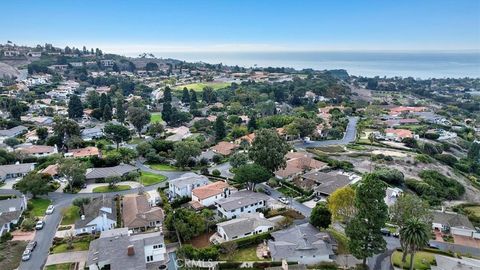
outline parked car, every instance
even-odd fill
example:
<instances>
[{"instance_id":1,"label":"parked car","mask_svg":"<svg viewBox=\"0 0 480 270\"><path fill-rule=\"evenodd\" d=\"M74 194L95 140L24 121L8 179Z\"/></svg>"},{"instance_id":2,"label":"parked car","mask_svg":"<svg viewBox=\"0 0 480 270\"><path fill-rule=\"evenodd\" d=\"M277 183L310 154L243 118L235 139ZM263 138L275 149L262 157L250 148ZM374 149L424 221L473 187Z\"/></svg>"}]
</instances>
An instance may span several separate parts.
<instances>
[{"instance_id":1,"label":"parked car","mask_svg":"<svg viewBox=\"0 0 480 270\"><path fill-rule=\"evenodd\" d=\"M386 236L390 236L391 234L390 230L386 228L382 228L381 231L382 234Z\"/></svg>"},{"instance_id":2,"label":"parked car","mask_svg":"<svg viewBox=\"0 0 480 270\"><path fill-rule=\"evenodd\" d=\"M49 205L45 213L48 215L52 214L54 211L55 207L53 205Z\"/></svg>"},{"instance_id":3,"label":"parked car","mask_svg":"<svg viewBox=\"0 0 480 270\"><path fill-rule=\"evenodd\" d=\"M288 199L284 197L279 197L279 201L284 204L289 204L290 203Z\"/></svg>"},{"instance_id":4,"label":"parked car","mask_svg":"<svg viewBox=\"0 0 480 270\"><path fill-rule=\"evenodd\" d=\"M271 191L270 190L265 188L264 191L265 194L267 195L271 195Z\"/></svg>"},{"instance_id":5,"label":"parked car","mask_svg":"<svg viewBox=\"0 0 480 270\"><path fill-rule=\"evenodd\" d=\"M37 244L37 241L30 241L27 245L26 249L27 249L31 251L33 251L35 248Z\"/></svg>"},{"instance_id":6,"label":"parked car","mask_svg":"<svg viewBox=\"0 0 480 270\"><path fill-rule=\"evenodd\" d=\"M36 231L37 230L39 230L43 229L43 228L45 224L46 223L42 220L40 221L38 221L35 226Z\"/></svg>"},{"instance_id":7,"label":"parked car","mask_svg":"<svg viewBox=\"0 0 480 270\"><path fill-rule=\"evenodd\" d=\"M31 253L31 250L27 249L23 252L22 257L22 261L28 261L30 259L32 251Z\"/></svg>"}]
</instances>

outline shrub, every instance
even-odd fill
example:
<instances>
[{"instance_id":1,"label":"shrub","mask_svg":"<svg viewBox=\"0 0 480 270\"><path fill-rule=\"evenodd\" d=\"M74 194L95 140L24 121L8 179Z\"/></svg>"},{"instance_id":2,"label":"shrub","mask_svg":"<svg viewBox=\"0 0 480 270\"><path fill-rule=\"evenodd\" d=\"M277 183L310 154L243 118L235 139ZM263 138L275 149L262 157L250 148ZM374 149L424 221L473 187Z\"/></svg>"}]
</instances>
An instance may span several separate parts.
<instances>
[{"instance_id":1,"label":"shrub","mask_svg":"<svg viewBox=\"0 0 480 270\"><path fill-rule=\"evenodd\" d=\"M212 246L204 248L200 248L198 249L193 247L192 245L186 244L177 250L177 252L181 258L182 257L194 260L217 260L219 255L219 251L217 246Z\"/></svg>"},{"instance_id":2,"label":"shrub","mask_svg":"<svg viewBox=\"0 0 480 270\"><path fill-rule=\"evenodd\" d=\"M214 169L212 172L212 175L215 176L220 176L221 174L221 173L218 169Z\"/></svg>"},{"instance_id":3,"label":"shrub","mask_svg":"<svg viewBox=\"0 0 480 270\"><path fill-rule=\"evenodd\" d=\"M222 156L217 154L216 154L212 157L212 161L215 163L219 163L222 159Z\"/></svg>"},{"instance_id":4,"label":"shrub","mask_svg":"<svg viewBox=\"0 0 480 270\"><path fill-rule=\"evenodd\" d=\"M237 242L238 248L246 247L259 244L263 242L263 241L271 238L271 237L270 233L266 232L268 233L263 233L247 237L236 240L235 239L236 244Z\"/></svg>"},{"instance_id":5,"label":"shrub","mask_svg":"<svg viewBox=\"0 0 480 270\"><path fill-rule=\"evenodd\" d=\"M402 185L404 182L404 177L403 173L396 169L384 168L380 168L382 169L376 169L374 173L378 175L379 179L380 179L388 184L398 186Z\"/></svg>"},{"instance_id":6,"label":"shrub","mask_svg":"<svg viewBox=\"0 0 480 270\"><path fill-rule=\"evenodd\" d=\"M36 224L36 221L34 219L30 218L25 218L21 226L23 231L32 231L34 228Z\"/></svg>"},{"instance_id":7,"label":"shrub","mask_svg":"<svg viewBox=\"0 0 480 270\"><path fill-rule=\"evenodd\" d=\"M278 185L278 180L275 178L270 178L267 183L270 187L277 187Z\"/></svg>"},{"instance_id":8,"label":"shrub","mask_svg":"<svg viewBox=\"0 0 480 270\"><path fill-rule=\"evenodd\" d=\"M465 188L461 184L454 180L443 175L436 171L430 170L425 170L419 173L420 178L424 181L418 181L411 179L407 180L406 183L407 187L412 190L425 200L429 201L430 204L436 205L440 204L442 200L453 200L457 199L465 193Z\"/></svg>"},{"instance_id":9,"label":"shrub","mask_svg":"<svg viewBox=\"0 0 480 270\"><path fill-rule=\"evenodd\" d=\"M10 232L6 232L5 234L0 237L0 243L3 243L12 239L13 237Z\"/></svg>"},{"instance_id":10,"label":"shrub","mask_svg":"<svg viewBox=\"0 0 480 270\"><path fill-rule=\"evenodd\" d=\"M454 166L457 162L458 161L456 157L450 154L437 154L433 157L440 161L450 166Z\"/></svg>"},{"instance_id":11,"label":"shrub","mask_svg":"<svg viewBox=\"0 0 480 270\"><path fill-rule=\"evenodd\" d=\"M427 155L423 154L417 154L419 155L415 156L415 160L422 163L431 163L433 161L431 157Z\"/></svg>"}]
</instances>

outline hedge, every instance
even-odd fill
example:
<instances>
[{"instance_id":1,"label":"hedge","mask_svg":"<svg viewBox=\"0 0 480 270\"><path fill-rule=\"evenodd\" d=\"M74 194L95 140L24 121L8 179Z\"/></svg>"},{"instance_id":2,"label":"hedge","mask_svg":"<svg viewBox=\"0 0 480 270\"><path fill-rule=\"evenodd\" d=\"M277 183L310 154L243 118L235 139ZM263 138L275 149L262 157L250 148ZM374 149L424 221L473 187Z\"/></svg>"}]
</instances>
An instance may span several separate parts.
<instances>
[{"instance_id":1,"label":"hedge","mask_svg":"<svg viewBox=\"0 0 480 270\"><path fill-rule=\"evenodd\" d=\"M259 244L263 242L263 241L271 238L271 236L269 232L265 232L267 233L263 233L247 237L235 240L234 240L237 244L238 248L246 247Z\"/></svg>"}]
</instances>

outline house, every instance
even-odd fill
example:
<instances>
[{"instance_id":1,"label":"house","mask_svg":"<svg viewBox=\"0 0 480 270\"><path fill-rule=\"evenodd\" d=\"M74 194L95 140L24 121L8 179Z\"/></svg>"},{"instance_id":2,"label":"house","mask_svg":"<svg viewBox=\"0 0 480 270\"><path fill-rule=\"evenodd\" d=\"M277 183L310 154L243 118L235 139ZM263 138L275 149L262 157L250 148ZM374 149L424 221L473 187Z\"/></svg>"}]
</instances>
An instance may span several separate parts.
<instances>
[{"instance_id":1,"label":"house","mask_svg":"<svg viewBox=\"0 0 480 270\"><path fill-rule=\"evenodd\" d=\"M352 181L348 175L343 174L335 172L323 173L325 172L311 172L304 174L299 180L298 178L294 183L299 186L305 189L314 189L316 196L328 196L336 190L347 185Z\"/></svg>"},{"instance_id":2,"label":"house","mask_svg":"<svg viewBox=\"0 0 480 270\"><path fill-rule=\"evenodd\" d=\"M327 233L321 232L309 223L298 225L291 227L291 228L271 233L273 240L268 240L268 247L273 261L280 261L284 260L297 262L301 264L305 264L309 265L332 261L335 249L337 245L333 238Z\"/></svg>"},{"instance_id":3,"label":"house","mask_svg":"<svg viewBox=\"0 0 480 270\"><path fill-rule=\"evenodd\" d=\"M245 141L246 142L251 145L253 142L255 138L255 133L252 133L245 135L235 140L235 143L239 145L243 142Z\"/></svg>"},{"instance_id":4,"label":"house","mask_svg":"<svg viewBox=\"0 0 480 270\"><path fill-rule=\"evenodd\" d=\"M229 184L223 181L218 181L199 187L192 189L192 202L198 202L202 206L208 207L215 204L215 202L221 199L226 198L231 195L232 192L235 192L235 189L229 186Z\"/></svg>"},{"instance_id":5,"label":"house","mask_svg":"<svg viewBox=\"0 0 480 270\"><path fill-rule=\"evenodd\" d=\"M93 127L95 128L87 128L82 130L81 132L81 136L83 140L87 141L91 141L91 140L100 138L104 136L104 134L102 128L98 127Z\"/></svg>"},{"instance_id":6,"label":"house","mask_svg":"<svg viewBox=\"0 0 480 270\"><path fill-rule=\"evenodd\" d=\"M166 247L163 234L160 232L145 233L145 234L130 235L127 228L119 228L108 231L101 232L100 237L90 243L86 264L90 270L111 269L133 269L137 270L156 269L164 269L168 261L168 257L166 251Z\"/></svg>"},{"instance_id":7,"label":"house","mask_svg":"<svg viewBox=\"0 0 480 270\"><path fill-rule=\"evenodd\" d=\"M95 156L99 157L100 156L100 152L98 148L93 146L83 148L75 149L68 150L70 151L63 156L67 157L80 158Z\"/></svg>"},{"instance_id":8,"label":"house","mask_svg":"<svg viewBox=\"0 0 480 270\"><path fill-rule=\"evenodd\" d=\"M220 238L225 241L229 241L246 237L267 232L274 230L275 223L271 220L267 219L260 213L251 213L249 214L244 214L237 218L222 222L217 224L217 233Z\"/></svg>"},{"instance_id":9,"label":"house","mask_svg":"<svg viewBox=\"0 0 480 270\"><path fill-rule=\"evenodd\" d=\"M8 232L13 228L11 227L17 225L23 212L26 209L27 203L26 197L23 194L21 197L8 199L0 201L0 236Z\"/></svg>"},{"instance_id":10,"label":"house","mask_svg":"<svg viewBox=\"0 0 480 270\"><path fill-rule=\"evenodd\" d=\"M75 221L75 234L79 234L90 233L94 234L98 232L109 230L113 229L116 225L117 215L116 206L113 200L105 197L101 197L93 198L88 204L84 205L84 213L79 220Z\"/></svg>"},{"instance_id":11,"label":"house","mask_svg":"<svg viewBox=\"0 0 480 270\"><path fill-rule=\"evenodd\" d=\"M20 125L9 129L0 130L0 143L3 143L4 140L9 138L13 138L23 134L24 133L28 131L28 128L24 126Z\"/></svg>"},{"instance_id":12,"label":"house","mask_svg":"<svg viewBox=\"0 0 480 270\"><path fill-rule=\"evenodd\" d=\"M403 113L415 113L427 111L425 110L428 108L424 107L419 107L403 106L399 106L397 107L391 108L389 114L393 116L398 116Z\"/></svg>"},{"instance_id":13,"label":"house","mask_svg":"<svg viewBox=\"0 0 480 270\"><path fill-rule=\"evenodd\" d=\"M285 179L290 178L306 171L315 170L320 170L326 168L327 164L318 160L314 159L312 154L305 152L289 152L286 156L287 161L286 162L286 167L278 170L274 172L275 176L280 179Z\"/></svg>"},{"instance_id":14,"label":"house","mask_svg":"<svg viewBox=\"0 0 480 270\"><path fill-rule=\"evenodd\" d=\"M52 155L58 153L58 149L57 146L36 145L35 145L28 145L30 146L25 146L18 148L18 151L25 154L37 157L44 157Z\"/></svg>"},{"instance_id":15,"label":"house","mask_svg":"<svg viewBox=\"0 0 480 270\"><path fill-rule=\"evenodd\" d=\"M192 190L199 187L204 186L210 183L207 177L190 172L184 174L180 177L169 181L169 194L170 198L183 197L192 197Z\"/></svg>"},{"instance_id":16,"label":"house","mask_svg":"<svg viewBox=\"0 0 480 270\"><path fill-rule=\"evenodd\" d=\"M477 231L473 225L465 215L460 214L452 212L438 211L432 211L433 218L432 223L432 229L436 230L449 232L453 235L457 235L470 237L476 239L480 239L480 232Z\"/></svg>"},{"instance_id":17,"label":"house","mask_svg":"<svg viewBox=\"0 0 480 270\"><path fill-rule=\"evenodd\" d=\"M412 131L405 129L392 129L390 128L385 130L385 138L388 140L396 141L400 142L401 141L405 138L414 138Z\"/></svg>"},{"instance_id":18,"label":"house","mask_svg":"<svg viewBox=\"0 0 480 270\"><path fill-rule=\"evenodd\" d=\"M180 141L181 141L184 139L189 137L192 136L192 135L188 127L184 126L180 126L180 127L168 129L166 131L167 134L172 133L174 134L169 136L164 140L175 142Z\"/></svg>"},{"instance_id":19,"label":"house","mask_svg":"<svg viewBox=\"0 0 480 270\"><path fill-rule=\"evenodd\" d=\"M30 172L34 170L35 163L23 163L21 164L1 165L0 166L0 181L4 181L13 178L23 177L24 176Z\"/></svg>"},{"instance_id":20,"label":"house","mask_svg":"<svg viewBox=\"0 0 480 270\"><path fill-rule=\"evenodd\" d=\"M39 173L50 175L53 178L57 178L59 176L58 173L58 169L59 165L57 164L53 164L49 165L45 168L44 169L39 171Z\"/></svg>"},{"instance_id":21,"label":"house","mask_svg":"<svg viewBox=\"0 0 480 270\"><path fill-rule=\"evenodd\" d=\"M246 190L233 193L228 197L221 199L215 202L215 205L217 209L218 215L222 218L230 219L235 218L243 214L259 212L261 210L267 207L267 201L269 197L262 193L261 193Z\"/></svg>"},{"instance_id":22,"label":"house","mask_svg":"<svg viewBox=\"0 0 480 270\"><path fill-rule=\"evenodd\" d=\"M233 153L233 152L237 147L238 149L238 145L228 142L222 141L216 145L211 148L214 153L220 154L224 156L228 156Z\"/></svg>"},{"instance_id":23,"label":"house","mask_svg":"<svg viewBox=\"0 0 480 270\"><path fill-rule=\"evenodd\" d=\"M129 164L122 164L115 166L111 167L95 168L91 168L87 169L86 174L86 180L104 179L110 177L123 177L132 172L137 172L139 169L136 167Z\"/></svg>"},{"instance_id":24,"label":"house","mask_svg":"<svg viewBox=\"0 0 480 270\"><path fill-rule=\"evenodd\" d=\"M100 60L101 65L103 65L105 67L112 67L115 63L115 61L111 59L102 59L104 60Z\"/></svg>"},{"instance_id":25,"label":"house","mask_svg":"<svg viewBox=\"0 0 480 270\"><path fill-rule=\"evenodd\" d=\"M143 231L149 228L156 228L161 227L164 219L164 214L163 210L159 207L155 206L152 207L149 202L146 194L130 194L124 196L123 201L122 215L123 225L131 230L136 231Z\"/></svg>"}]
</instances>

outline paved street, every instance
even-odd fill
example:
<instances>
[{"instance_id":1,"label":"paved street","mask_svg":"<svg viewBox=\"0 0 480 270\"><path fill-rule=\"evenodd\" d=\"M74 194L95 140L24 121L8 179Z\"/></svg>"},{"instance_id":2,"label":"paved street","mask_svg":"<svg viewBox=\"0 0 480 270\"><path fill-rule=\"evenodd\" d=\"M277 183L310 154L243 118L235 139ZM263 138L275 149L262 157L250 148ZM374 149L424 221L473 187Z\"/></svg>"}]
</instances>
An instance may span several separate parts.
<instances>
[{"instance_id":1,"label":"paved street","mask_svg":"<svg viewBox=\"0 0 480 270\"><path fill-rule=\"evenodd\" d=\"M393 268L391 265L390 257L394 250L400 247L400 242L398 238L385 236L384 238L387 243L387 249L384 253L378 254L374 256L367 259L367 263L370 269L375 270L379 269L380 270L392 270Z\"/></svg>"},{"instance_id":2,"label":"paved street","mask_svg":"<svg viewBox=\"0 0 480 270\"><path fill-rule=\"evenodd\" d=\"M466 254L470 254L470 255L479 257L480 255L480 249L478 248L467 246L460 245L446 242L435 241L431 240L430 243L431 246L434 246L443 251L451 251L457 253Z\"/></svg>"},{"instance_id":3,"label":"paved street","mask_svg":"<svg viewBox=\"0 0 480 270\"><path fill-rule=\"evenodd\" d=\"M291 201L289 207L290 207L298 211L308 219L310 217L312 209L297 201L290 198L288 199ZM284 197L284 195L278 191L269 187L265 184L260 184L258 185L264 189L267 189L271 191L271 193L270 197L271 197L278 200L280 196L281 197Z\"/></svg>"},{"instance_id":4,"label":"paved street","mask_svg":"<svg viewBox=\"0 0 480 270\"><path fill-rule=\"evenodd\" d=\"M295 148L300 149L310 148L317 147L333 145L343 145L348 144L354 141L355 141L356 135L356 126L358 122L358 117L349 117L349 122L346 129L343 139L339 140L330 140L320 141L298 142L294 144Z\"/></svg>"}]
</instances>

